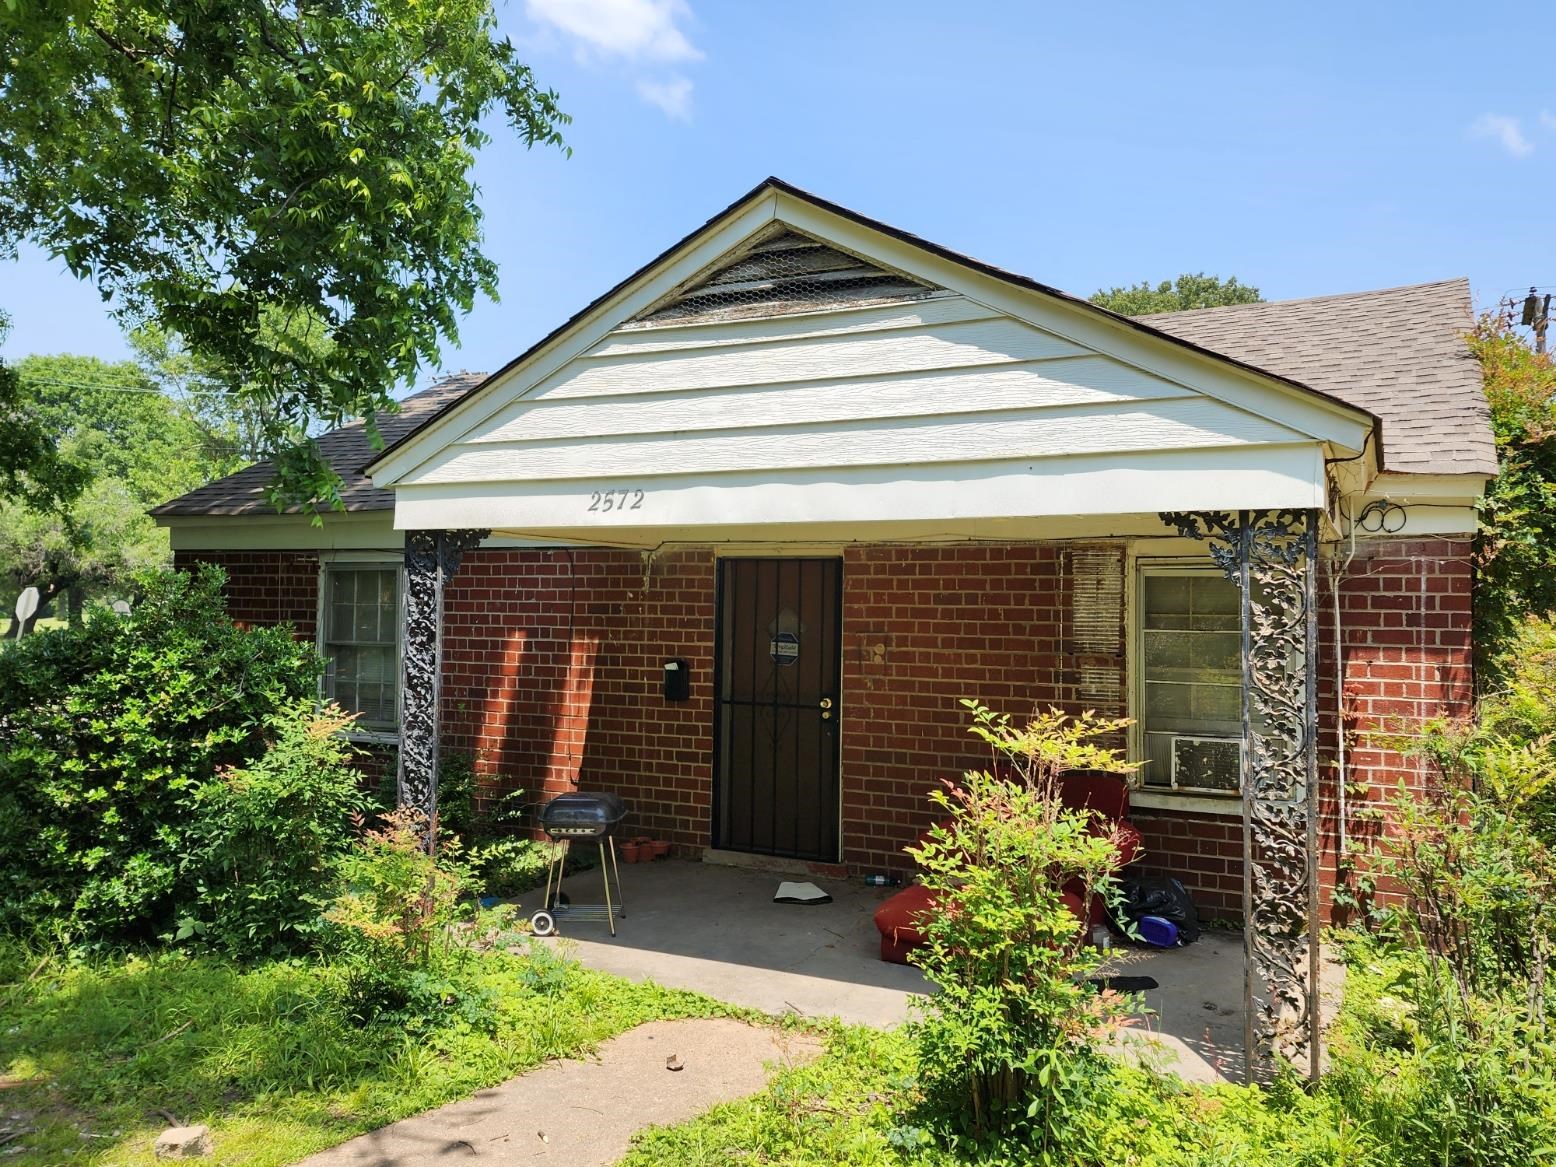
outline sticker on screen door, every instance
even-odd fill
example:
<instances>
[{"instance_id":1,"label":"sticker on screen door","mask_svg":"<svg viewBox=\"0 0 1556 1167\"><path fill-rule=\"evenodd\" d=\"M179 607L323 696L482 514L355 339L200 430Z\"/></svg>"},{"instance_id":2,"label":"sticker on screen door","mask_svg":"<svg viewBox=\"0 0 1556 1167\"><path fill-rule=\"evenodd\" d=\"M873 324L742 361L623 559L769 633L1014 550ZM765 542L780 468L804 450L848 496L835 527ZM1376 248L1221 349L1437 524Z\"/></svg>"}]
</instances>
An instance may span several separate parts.
<instances>
[{"instance_id":1,"label":"sticker on screen door","mask_svg":"<svg viewBox=\"0 0 1556 1167\"><path fill-rule=\"evenodd\" d=\"M800 649L800 635L805 628L792 610L784 608L769 625L771 660L780 667L791 666L797 661Z\"/></svg>"}]
</instances>

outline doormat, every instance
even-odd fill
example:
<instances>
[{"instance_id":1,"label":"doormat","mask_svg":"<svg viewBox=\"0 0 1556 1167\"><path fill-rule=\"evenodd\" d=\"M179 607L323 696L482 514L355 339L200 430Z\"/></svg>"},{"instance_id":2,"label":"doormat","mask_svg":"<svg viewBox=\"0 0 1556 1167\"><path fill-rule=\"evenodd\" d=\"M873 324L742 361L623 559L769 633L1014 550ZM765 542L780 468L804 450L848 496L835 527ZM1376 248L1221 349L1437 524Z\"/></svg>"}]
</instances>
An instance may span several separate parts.
<instances>
[{"instance_id":1,"label":"doormat","mask_svg":"<svg viewBox=\"0 0 1556 1167\"><path fill-rule=\"evenodd\" d=\"M832 902L832 897L814 884L807 882L786 882L780 884L774 896L774 903L810 905L824 904Z\"/></svg>"},{"instance_id":2,"label":"doormat","mask_svg":"<svg viewBox=\"0 0 1556 1167\"><path fill-rule=\"evenodd\" d=\"M1103 990L1128 993L1144 991L1159 988L1159 983L1155 978L1148 976L1108 976L1104 977L1089 978L1088 983Z\"/></svg>"}]
</instances>

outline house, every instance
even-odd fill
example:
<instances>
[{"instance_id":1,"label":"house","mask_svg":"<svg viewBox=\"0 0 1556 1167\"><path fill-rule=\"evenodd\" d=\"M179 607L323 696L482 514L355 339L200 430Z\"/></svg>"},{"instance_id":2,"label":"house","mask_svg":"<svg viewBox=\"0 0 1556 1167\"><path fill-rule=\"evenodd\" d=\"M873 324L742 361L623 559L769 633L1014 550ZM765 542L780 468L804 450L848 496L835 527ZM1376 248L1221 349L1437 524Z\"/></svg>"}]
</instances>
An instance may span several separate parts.
<instances>
[{"instance_id":1,"label":"house","mask_svg":"<svg viewBox=\"0 0 1556 1167\"><path fill-rule=\"evenodd\" d=\"M346 510L318 527L263 503L268 467L254 467L157 508L181 565L210 560L227 568L233 615L254 622L290 620L331 658L328 687L379 741L399 741L408 789L424 790L437 747L468 752L495 784L544 793L581 786L622 791L639 830L672 839L683 853L775 855L851 872L903 869L935 781L981 761L957 699L971 696L1016 714L1047 704L1135 718L1128 747L1146 763L1132 803L1151 869L1181 876L1210 913L1245 915L1267 933L1312 934L1314 896L1326 911L1355 800L1417 776L1417 764L1356 735L1372 725L1404 730L1471 701L1471 540L1477 499L1496 466L1479 370L1462 341L1473 320L1466 280L1130 319L889 227L776 180L766 180L494 374L457 376L407 400L375 454L358 424L321 440L346 482Z\"/></svg>"}]
</instances>

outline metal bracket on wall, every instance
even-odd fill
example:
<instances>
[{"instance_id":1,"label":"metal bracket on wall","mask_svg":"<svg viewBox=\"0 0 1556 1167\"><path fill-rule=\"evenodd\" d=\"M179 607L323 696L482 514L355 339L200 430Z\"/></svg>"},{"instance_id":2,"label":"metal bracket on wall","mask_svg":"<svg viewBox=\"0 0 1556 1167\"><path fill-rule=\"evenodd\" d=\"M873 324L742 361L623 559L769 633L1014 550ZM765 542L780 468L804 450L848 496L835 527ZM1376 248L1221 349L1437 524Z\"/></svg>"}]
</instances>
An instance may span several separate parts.
<instances>
[{"instance_id":1,"label":"metal bracket on wall","mask_svg":"<svg viewBox=\"0 0 1556 1167\"><path fill-rule=\"evenodd\" d=\"M1245 1046L1250 1081L1272 1081L1282 1058L1303 1064L1312 1080L1318 1077L1320 1049L1317 755L1316 576L1318 513L1315 509L1162 513L1161 519L1185 537L1206 542L1212 559L1241 590L1243 773Z\"/></svg>"}]
</instances>

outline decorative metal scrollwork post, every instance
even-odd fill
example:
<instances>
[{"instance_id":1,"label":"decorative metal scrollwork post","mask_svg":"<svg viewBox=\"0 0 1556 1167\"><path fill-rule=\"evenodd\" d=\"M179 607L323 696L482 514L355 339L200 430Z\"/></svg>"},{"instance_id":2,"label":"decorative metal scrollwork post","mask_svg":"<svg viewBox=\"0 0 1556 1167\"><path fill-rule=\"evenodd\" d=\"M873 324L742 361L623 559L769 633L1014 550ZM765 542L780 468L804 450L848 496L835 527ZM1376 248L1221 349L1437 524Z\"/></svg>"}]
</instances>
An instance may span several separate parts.
<instances>
[{"instance_id":1,"label":"decorative metal scrollwork post","mask_svg":"<svg viewBox=\"0 0 1556 1167\"><path fill-rule=\"evenodd\" d=\"M489 534L486 530L407 531L405 547L406 577L402 609L404 630L397 785L398 805L420 809L430 822L436 819L444 593L464 554ZM427 846L434 844L430 833Z\"/></svg>"},{"instance_id":2,"label":"decorative metal scrollwork post","mask_svg":"<svg viewBox=\"0 0 1556 1167\"><path fill-rule=\"evenodd\" d=\"M1269 1081L1275 1074L1278 1057L1306 1058L1309 1076L1318 1077L1320 1047L1316 645L1317 510L1247 510L1235 512L1164 513L1161 518L1184 536L1208 542L1212 559L1241 590L1242 673L1245 1002L1245 1045L1251 1081Z\"/></svg>"}]
</instances>

